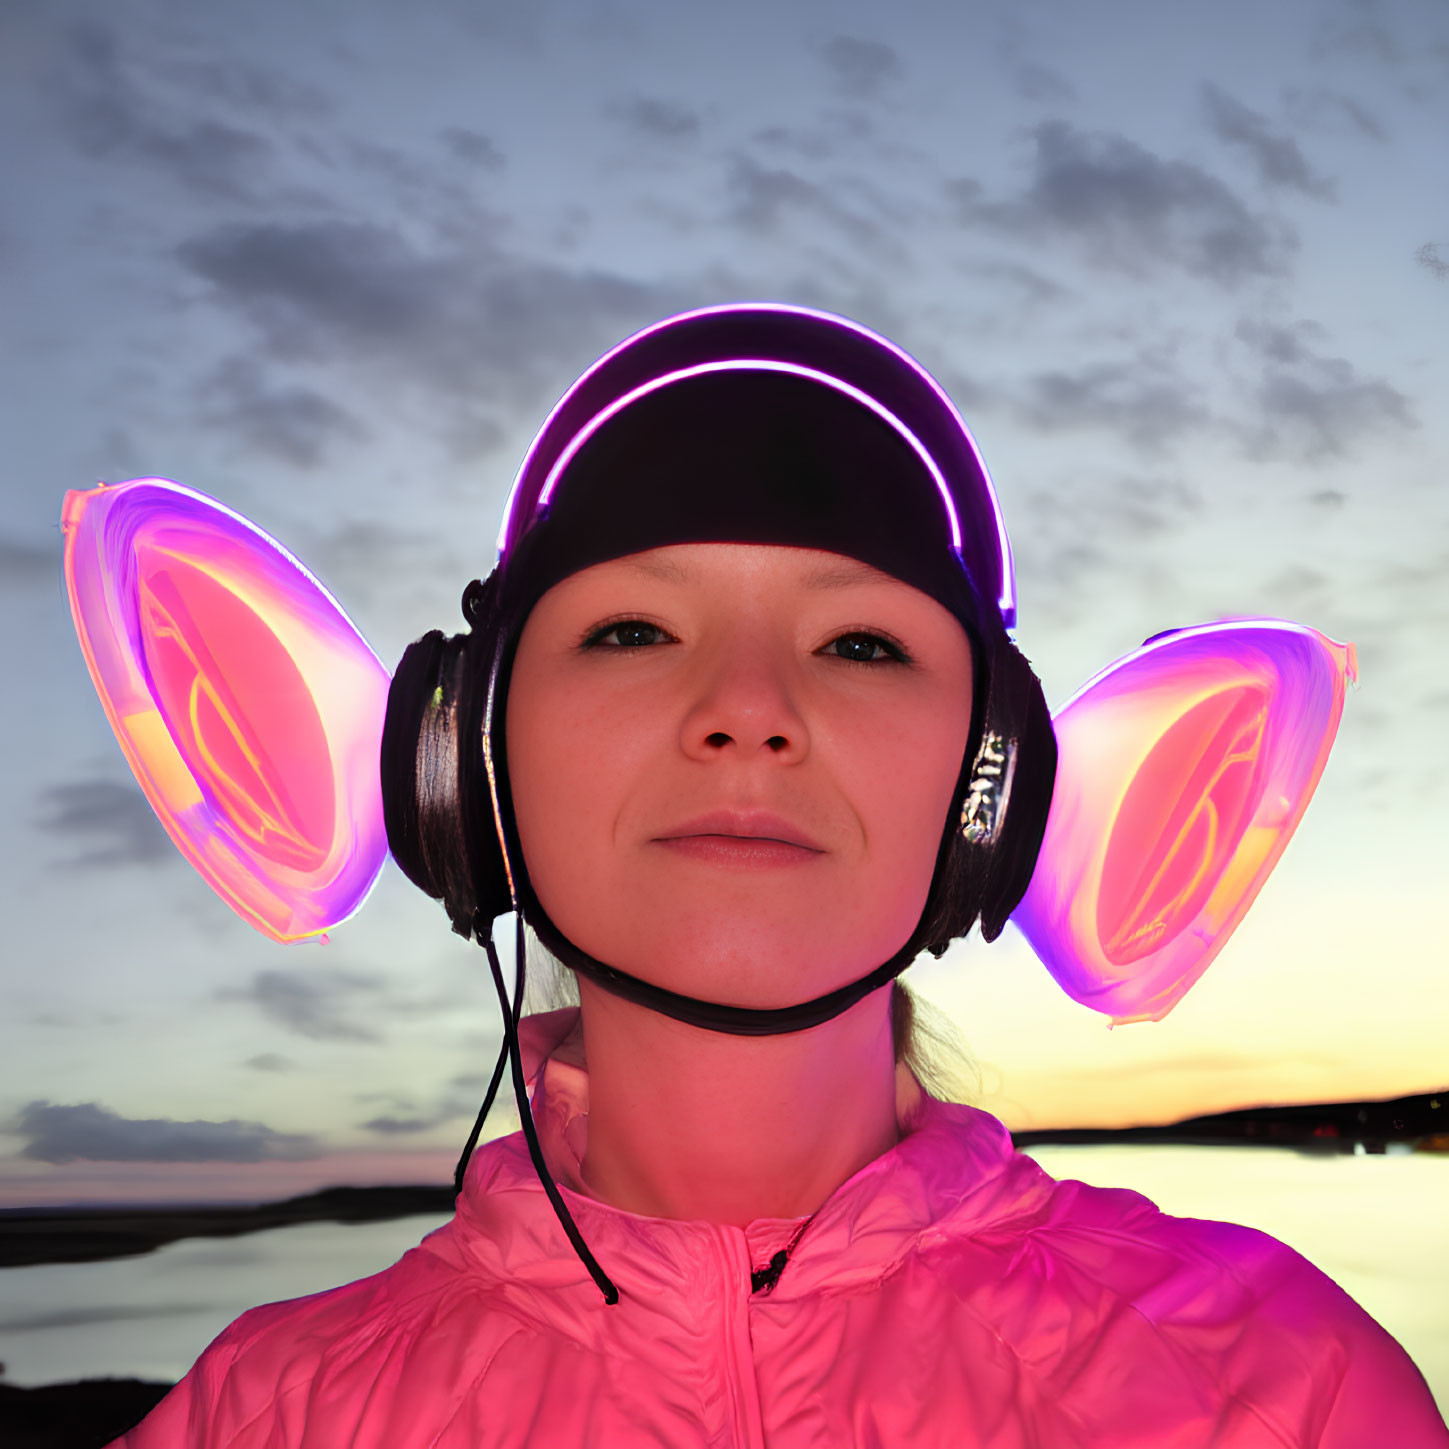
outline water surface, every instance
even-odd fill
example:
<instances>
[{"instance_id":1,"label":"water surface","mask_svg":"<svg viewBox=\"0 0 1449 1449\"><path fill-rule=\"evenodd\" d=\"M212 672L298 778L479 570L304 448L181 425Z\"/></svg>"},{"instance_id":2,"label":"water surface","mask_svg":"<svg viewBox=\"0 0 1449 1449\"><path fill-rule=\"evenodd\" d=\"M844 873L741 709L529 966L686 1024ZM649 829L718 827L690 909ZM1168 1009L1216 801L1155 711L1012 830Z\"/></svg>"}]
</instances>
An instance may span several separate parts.
<instances>
[{"instance_id":1,"label":"water surface","mask_svg":"<svg viewBox=\"0 0 1449 1449\"><path fill-rule=\"evenodd\" d=\"M1175 1215L1239 1222L1261 1229L1289 1244L1333 1278L1405 1346L1434 1389L1441 1411L1449 1414L1449 1157L1423 1154L1317 1158L1265 1147L1094 1146L1033 1148L1030 1153L1052 1176L1138 1190ZM0 1270L0 1355L10 1382L29 1385L97 1375L130 1375L174 1381L225 1326L248 1307L328 1289L384 1269L446 1219L431 1216L353 1225L317 1223L274 1229L231 1239L187 1239L140 1258Z\"/></svg>"}]
</instances>

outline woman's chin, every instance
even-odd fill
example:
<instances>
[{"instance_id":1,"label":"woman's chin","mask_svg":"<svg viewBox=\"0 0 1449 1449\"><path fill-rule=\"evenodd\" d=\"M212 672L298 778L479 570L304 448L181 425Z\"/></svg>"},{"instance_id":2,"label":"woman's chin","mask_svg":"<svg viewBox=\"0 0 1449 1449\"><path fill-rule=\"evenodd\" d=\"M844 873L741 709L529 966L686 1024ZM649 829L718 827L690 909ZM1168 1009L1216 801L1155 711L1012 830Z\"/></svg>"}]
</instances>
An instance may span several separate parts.
<instances>
[{"instance_id":1,"label":"woman's chin","mask_svg":"<svg viewBox=\"0 0 1449 1449\"><path fill-rule=\"evenodd\" d=\"M598 950L578 942L596 958L663 989L723 1005L760 1009L782 1008L811 1000L857 981L890 957L899 945L882 945L878 954L862 955L860 939L802 933L799 928L769 931L735 920L727 924L693 925L684 929L660 929L657 921L614 941L597 941Z\"/></svg>"}]
</instances>

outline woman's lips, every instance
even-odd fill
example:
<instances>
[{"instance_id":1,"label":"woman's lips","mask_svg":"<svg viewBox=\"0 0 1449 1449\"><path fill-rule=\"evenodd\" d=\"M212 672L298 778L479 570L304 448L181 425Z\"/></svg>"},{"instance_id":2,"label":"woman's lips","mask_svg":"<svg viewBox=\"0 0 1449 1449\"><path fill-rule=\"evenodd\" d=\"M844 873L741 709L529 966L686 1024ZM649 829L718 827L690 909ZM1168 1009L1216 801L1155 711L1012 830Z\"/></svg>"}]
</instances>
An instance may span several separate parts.
<instances>
[{"instance_id":1,"label":"woman's lips","mask_svg":"<svg viewBox=\"0 0 1449 1449\"><path fill-rule=\"evenodd\" d=\"M802 864L818 858L826 852L809 837L783 817L759 811L716 811L676 826L656 838L656 842L676 853L705 862L728 865L773 867Z\"/></svg>"},{"instance_id":2,"label":"woman's lips","mask_svg":"<svg viewBox=\"0 0 1449 1449\"><path fill-rule=\"evenodd\" d=\"M751 867L775 867L804 864L821 858L823 852L772 838L744 837L724 835L703 834L660 839L656 842L677 854L706 863Z\"/></svg>"}]
</instances>

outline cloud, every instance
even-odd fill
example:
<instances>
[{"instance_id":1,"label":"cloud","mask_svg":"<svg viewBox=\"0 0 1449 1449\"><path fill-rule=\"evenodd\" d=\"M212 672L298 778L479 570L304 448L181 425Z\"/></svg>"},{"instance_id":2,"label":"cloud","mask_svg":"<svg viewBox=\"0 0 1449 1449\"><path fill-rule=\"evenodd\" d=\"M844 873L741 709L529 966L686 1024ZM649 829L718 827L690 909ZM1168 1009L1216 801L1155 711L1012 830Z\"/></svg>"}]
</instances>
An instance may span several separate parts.
<instances>
[{"instance_id":1,"label":"cloud","mask_svg":"<svg viewBox=\"0 0 1449 1449\"><path fill-rule=\"evenodd\" d=\"M1166 533L1182 528L1202 509L1202 497L1196 490L1173 477L1159 473L1131 474L1102 478L1074 473L1069 482L1036 490L1025 500L1023 537L1030 536L1031 552L1057 601L1069 600L1072 611L1078 610L1083 580L1107 572L1122 576L1127 568L1139 571L1143 550L1132 545L1152 545Z\"/></svg>"},{"instance_id":2,"label":"cloud","mask_svg":"<svg viewBox=\"0 0 1449 1449\"><path fill-rule=\"evenodd\" d=\"M53 582L60 578L62 553L59 539L50 547L41 547L12 538L0 537L0 583L13 584L29 584L42 581Z\"/></svg>"},{"instance_id":3,"label":"cloud","mask_svg":"<svg viewBox=\"0 0 1449 1449\"><path fill-rule=\"evenodd\" d=\"M669 141L682 141L694 138L700 131L701 121L697 112L684 106L664 100L636 95L625 100L614 103L607 108L609 113L638 135Z\"/></svg>"},{"instance_id":4,"label":"cloud","mask_svg":"<svg viewBox=\"0 0 1449 1449\"><path fill-rule=\"evenodd\" d=\"M475 130L461 127L449 127L442 134L442 138L451 154L470 165L486 171L501 171L506 165L506 159L489 137Z\"/></svg>"},{"instance_id":5,"label":"cloud","mask_svg":"<svg viewBox=\"0 0 1449 1449\"><path fill-rule=\"evenodd\" d=\"M297 384L271 386L264 380L263 369L252 359L237 356L222 363L199 387L203 421L235 435L250 450L304 468L314 468L324 461L327 449L333 442L362 440L368 431L355 416L313 388Z\"/></svg>"},{"instance_id":6,"label":"cloud","mask_svg":"<svg viewBox=\"0 0 1449 1449\"><path fill-rule=\"evenodd\" d=\"M321 89L274 68L255 65L230 53L222 57L192 58L167 61L158 66L158 74L211 106L225 105L237 111L280 122L301 121L313 122L335 110L331 101Z\"/></svg>"},{"instance_id":7,"label":"cloud","mask_svg":"<svg viewBox=\"0 0 1449 1449\"><path fill-rule=\"evenodd\" d=\"M728 178L728 189L731 200L731 219L738 227L761 237L780 233L791 220L800 217L827 222L832 235L844 235L864 250L899 255L899 244L892 232L871 217L844 203L844 187L820 185L787 168L763 165L745 154L735 156Z\"/></svg>"},{"instance_id":8,"label":"cloud","mask_svg":"<svg viewBox=\"0 0 1449 1449\"><path fill-rule=\"evenodd\" d=\"M349 609L375 599L382 590L403 581L428 581L451 578L458 580L459 594L470 573L487 570L487 562L478 555L486 549L487 538L469 540L473 547L458 552L448 545L448 535L439 531L409 530L392 523L356 517L343 518L327 531L309 528L304 520L297 524L297 548L307 565ZM456 616L459 628L464 627L461 612Z\"/></svg>"},{"instance_id":9,"label":"cloud","mask_svg":"<svg viewBox=\"0 0 1449 1449\"><path fill-rule=\"evenodd\" d=\"M137 784L96 778L49 786L37 797L45 813L35 822L43 832L87 843L88 847L65 863L72 866L158 865L182 860Z\"/></svg>"},{"instance_id":10,"label":"cloud","mask_svg":"<svg viewBox=\"0 0 1449 1449\"><path fill-rule=\"evenodd\" d=\"M137 1322L176 1317L209 1310L211 1305L199 1303L166 1304L63 1309L0 1318L0 1333L18 1334L56 1329L71 1329L95 1325Z\"/></svg>"},{"instance_id":11,"label":"cloud","mask_svg":"<svg viewBox=\"0 0 1449 1449\"><path fill-rule=\"evenodd\" d=\"M1397 68L1403 59L1401 50L1390 29L1374 20L1349 18L1346 14L1342 17L1326 19L1320 23L1310 42L1309 52L1312 57L1320 60L1336 53L1372 58L1391 68Z\"/></svg>"},{"instance_id":12,"label":"cloud","mask_svg":"<svg viewBox=\"0 0 1449 1449\"><path fill-rule=\"evenodd\" d=\"M21 1109L15 1131L28 1140L19 1152L20 1157L59 1165L80 1160L103 1162L248 1162L308 1160L323 1155L312 1136L279 1133L258 1122L126 1118L93 1102L64 1106L36 1099Z\"/></svg>"},{"instance_id":13,"label":"cloud","mask_svg":"<svg viewBox=\"0 0 1449 1449\"><path fill-rule=\"evenodd\" d=\"M212 301L248 320L273 359L326 361L333 369L352 366L374 383L380 407L396 406L400 389L445 413L444 431L464 451L496 442L495 418L531 411L580 365L629 329L673 310L683 300L675 289L598 270L575 271L532 257L510 257L479 230L462 243L425 249L396 228L363 222L322 221L296 224L250 223L213 229L181 244L182 265L210 285Z\"/></svg>"},{"instance_id":14,"label":"cloud","mask_svg":"<svg viewBox=\"0 0 1449 1449\"><path fill-rule=\"evenodd\" d=\"M253 1070L271 1073L283 1072L294 1069L296 1064L293 1060L281 1054L269 1052L255 1055L245 1060L243 1065Z\"/></svg>"},{"instance_id":15,"label":"cloud","mask_svg":"<svg viewBox=\"0 0 1449 1449\"><path fill-rule=\"evenodd\" d=\"M98 21L84 21L72 26L68 38L68 64L55 93L65 128L82 153L92 158L136 160L156 167L186 189L198 193L240 198L248 196L260 166L271 154L271 144L254 130L213 119L177 121L167 118L154 96L154 87L133 78L121 57L115 31ZM261 84L253 73L253 91Z\"/></svg>"},{"instance_id":16,"label":"cloud","mask_svg":"<svg viewBox=\"0 0 1449 1449\"><path fill-rule=\"evenodd\" d=\"M1310 321L1284 327L1247 318L1236 328L1236 336L1259 366L1259 377L1250 390L1260 420L1243 431L1247 451L1258 457L1297 455L1310 460L1347 453L1362 435L1408 431L1419 426L1411 399L1385 380L1363 377L1347 360L1318 351L1314 343L1325 335L1323 329Z\"/></svg>"},{"instance_id":17,"label":"cloud","mask_svg":"<svg viewBox=\"0 0 1449 1449\"><path fill-rule=\"evenodd\" d=\"M475 1090L456 1090L445 1093L431 1108L419 1109L409 1104L392 1113L380 1114L358 1124L364 1130L383 1136L415 1136L459 1120L476 1118L487 1086L486 1080L479 1079ZM500 1098L511 1098L511 1087L506 1079L500 1083Z\"/></svg>"},{"instance_id":18,"label":"cloud","mask_svg":"<svg viewBox=\"0 0 1449 1449\"><path fill-rule=\"evenodd\" d=\"M1306 88L1290 87L1284 91L1285 106L1289 117L1298 127L1341 134L1346 124L1350 132L1379 143L1387 141L1386 131L1376 116L1357 100L1346 94L1323 87L1314 86Z\"/></svg>"},{"instance_id":19,"label":"cloud","mask_svg":"<svg viewBox=\"0 0 1449 1449\"><path fill-rule=\"evenodd\" d=\"M1026 62L1017 66L1013 78L1018 95L1024 100L1054 104L1070 103L1076 99L1076 90L1063 75L1054 69L1038 64Z\"/></svg>"},{"instance_id":20,"label":"cloud","mask_svg":"<svg viewBox=\"0 0 1449 1449\"><path fill-rule=\"evenodd\" d=\"M363 1129L386 1136L416 1135L430 1130L447 1118L429 1117L418 1117L404 1118L384 1115L370 1119L359 1124Z\"/></svg>"},{"instance_id":21,"label":"cloud","mask_svg":"<svg viewBox=\"0 0 1449 1449\"><path fill-rule=\"evenodd\" d=\"M1143 358L1130 362L1096 362L1074 369L1047 369L1028 376L1016 404L1028 425L1047 433L1096 427L1117 434L1142 452L1157 452L1182 435L1202 428L1212 420L1209 410L1198 400L1198 392L1159 359Z\"/></svg>"},{"instance_id":22,"label":"cloud","mask_svg":"<svg viewBox=\"0 0 1449 1449\"><path fill-rule=\"evenodd\" d=\"M1438 280L1449 279L1449 261L1440 255L1442 243L1428 242L1417 249L1414 260Z\"/></svg>"},{"instance_id":23,"label":"cloud","mask_svg":"<svg viewBox=\"0 0 1449 1449\"><path fill-rule=\"evenodd\" d=\"M453 1075L430 1106L421 1106L412 1098L389 1093L359 1093L358 1101L385 1100L390 1109L358 1124L362 1129L383 1136L413 1136L461 1119L472 1120L476 1117L490 1078L483 1073L470 1072ZM500 1084L500 1098L511 1099L511 1085L505 1077ZM488 1050L497 1051L496 1041Z\"/></svg>"},{"instance_id":24,"label":"cloud","mask_svg":"<svg viewBox=\"0 0 1449 1449\"><path fill-rule=\"evenodd\" d=\"M1315 175L1294 138L1271 131L1266 117L1250 109L1215 85L1204 84L1202 95L1210 126L1219 139L1246 152L1253 163L1263 184L1267 186L1300 191L1304 194L1325 201L1336 199L1335 185L1331 178Z\"/></svg>"},{"instance_id":25,"label":"cloud","mask_svg":"<svg viewBox=\"0 0 1449 1449\"><path fill-rule=\"evenodd\" d=\"M1170 265L1229 287L1251 277L1281 274L1295 242L1289 230L1254 212L1220 179L1190 162L1164 159L1121 135L1082 132L1062 119L1036 125L1031 134L1034 150L1029 181L1020 195L1007 201L986 201L978 184L966 179L946 183L963 220L1010 235L1044 241L1065 236L1084 244L1089 260L1103 269L1139 275L1154 265Z\"/></svg>"},{"instance_id":26,"label":"cloud","mask_svg":"<svg viewBox=\"0 0 1449 1449\"><path fill-rule=\"evenodd\" d=\"M825 110L813 124L805 126L769 125L753 131L751 138L756 144L773 152L786 152L816 164L836 159L848 159L856 163L875 135L876 129L869 115L857 108L847 106Z\"/></svg>"},{"instance_id":27,"label":"cloud","mask_svg":"<svg viewBox=\"0 0 1449 1449\"><path fill-rule=\"evenodd\" d=\"M224 988L217 993L219 999L244 1001L256 1006L267 1019L301 1036L319 1040L374 1042L381 1040L378 1033L351 1020L348 1011L360 997L376 1003L381 984L378 978L355 973L273 969L256 972L245 988Z\"/></svg>"},{"instance_id":28,"label":"cloud","mask_svg":"<svg viewBox=\"0 0 1449 1449\"><path fill-rule=\"evenodd\" d=\"M895 50L884 42L843 35L839 35L826 42L821 51L822 57L835 83L844 91L853 96L867 96L876 94L887 84L898 80L902 73L900 58Z\"/></svg>"},{"instance_id":29,"label":"cloud","mask_svg":"<svg viewBox=\"0 0 1449 1449\"><path fill-rule=\"evenodd\" d=\"M1031 303L1060 301L1068 295L1068 289L1039 270L1022 262L998 260L967 264L965 271L994 282L1000 281L1010 283L1019 289L1025 301Z\"/></svg>"}]
</instances>

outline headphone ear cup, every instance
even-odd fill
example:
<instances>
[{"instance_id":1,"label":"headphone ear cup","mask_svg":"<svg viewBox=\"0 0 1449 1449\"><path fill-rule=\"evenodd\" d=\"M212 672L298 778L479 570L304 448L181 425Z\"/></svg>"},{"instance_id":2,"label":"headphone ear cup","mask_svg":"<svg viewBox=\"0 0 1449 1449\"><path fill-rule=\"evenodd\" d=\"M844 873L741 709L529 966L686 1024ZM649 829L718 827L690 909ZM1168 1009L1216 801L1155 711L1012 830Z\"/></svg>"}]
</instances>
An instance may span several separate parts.
<instances>
[{"instance_id":1,"label":"headphone ear cup","mask_svg":"<svg viewBox=\"0 0 1449 1449\"><path fill-rule=\"evenodd\" d=\"M1039 680L1015 645L1008 640L997 648L990 708L1000 722L988 717L987 729L996 728L1004 738L1015 741L1016 757L998 835L992 844L976 847L987 854L980 908L980 927L983 940L994 941L1026 892L1032 878L1048 820L1056 776L1058 753L1051 717Z\"/></svg>"},{"instance_id":2,"label":"headphone ear cup","mask_svg":"<svg viewBox=\"0 0 1449 1449\"><path fill-rule=\"evenodd\" d=\"M419 827L418 780L419 737L427 702L437 685L446 638L439 630L430 631L407 647L392 677L388 692L380 750L380 779L385 828L389 850L397 865L414 885L436 900L443 895L428 869Z\"/></svg>"},{"instance_id":3,"label":"headphone ear cup","mask_svg":"<svg viewBox=\"0 0 1449 1449\"><path fill-rule=\"evenodd\" d=\"M459 740L467 742L459 757L457 809L471 886L473 908L489 926L498 917L515 910L516 905L500 839L501 823L496 815L484 749L491 674L497 660L503 623L494 605L494 576L489 576L481 602L464 593L464 611L475 621L468 640L467 657L457 682ZM505 809L508 797L503 733L506 672L499 661L500 672L495 702L493 765L498 774L498 809ZM514 862L515 871L522 871L521 854Z\"/></svg>"},{"instance_id":4,"label":"headphone ear cup","mask_svg":"<svg viewBox=\"0 0 1449 1449\"><path fill-rule=\"evenodd\" d=\"M990 648L988 668L977 672L989 681L981 726L969 744L919 937L922 948L939 957L953 940L964 937L978 921L984 940L995 940L1028 887L1045 830L1056 772L1057 750L1051 720L1040 685L1027 660L1004 635ZM986 792L992 796L986 803L987 830L977 829Z\"/></svg>"},{"instance_id":5,"label":"headphone ear cup","mask_svg":"<svg viewBox=\"0 0 1449 1449\"><path fill-rule=\"evenodd\" d=\"M444 903L455 933L471 935L473 889L459 800L459 768L457 686L468 636L447 636L432 630L407 648L389 689L380 756L384 817L390 852L406 876L427 895Z\"/></svg>"},{"instance_id":6,"label":"headphone ear cup","mask_svg":"<svg viewBox=\"0 0 1449 1449\"><path fill-rule=\"evenodd\" d=\"M464 597L465 616L474 624L470 634L450 636L432 630L407 648L394 675L389 692L379 757L385 827L391 853L404 874L425 894L444 903L455 933L471 937L479 909L489 921L513 908L496 833L482 750L483 717L487 706L487 672L493 658L497 623L491 604L492 576L486 584L471 583Z\"/></svg>"}]
</instances>

